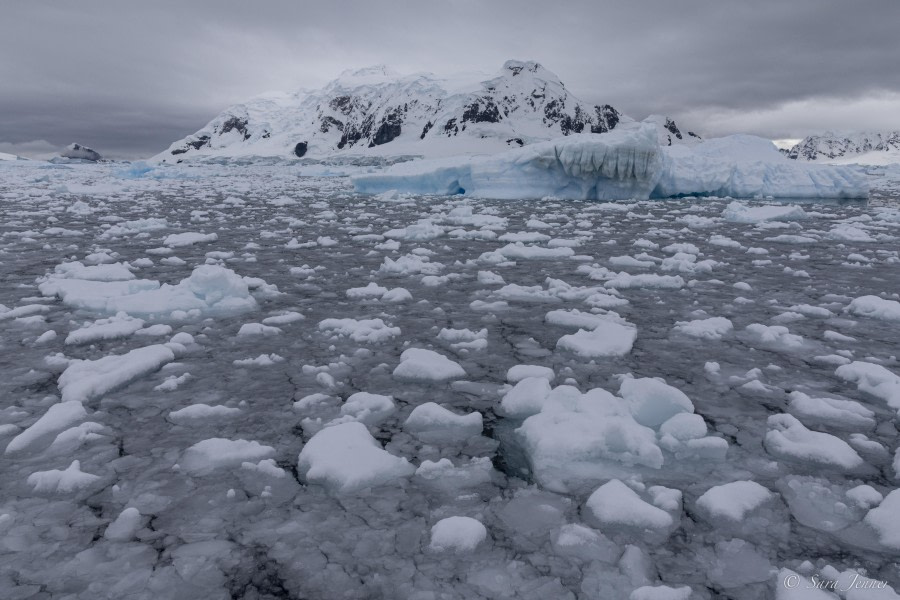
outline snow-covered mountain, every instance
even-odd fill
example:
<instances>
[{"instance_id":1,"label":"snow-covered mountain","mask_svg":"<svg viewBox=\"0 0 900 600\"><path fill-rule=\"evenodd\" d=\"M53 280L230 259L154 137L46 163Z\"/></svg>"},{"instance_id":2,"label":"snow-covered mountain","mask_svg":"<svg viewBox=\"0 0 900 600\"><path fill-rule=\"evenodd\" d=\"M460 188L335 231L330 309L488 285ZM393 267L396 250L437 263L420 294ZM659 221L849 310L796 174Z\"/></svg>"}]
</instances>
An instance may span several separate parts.
<instances>
[{"instance_id":1,"label":"snow-covered mountain","mask_svg":"<svg viewBox=\"0 0 900 600\"><path fill-rule=\"evenodd\" d=\"M430 74L401 75L383 66L349 71L319 90L264 95L228 108L199 131L176 142L155 159L172 163L186 158L267 156L276 157L324 157L337 154L445 156L472 153L491 153L575 133L604 133L632 119L608 104L590 105L573 96L556 75L537 63L511 60L493 77L462 77L440 78ZM655 116L650 119L657 125L663 145L699 140L694 133L682 133L671 119Z\"/></svg>"},{"instance_id":2,"label":"snow-covered mountain","mask_svg":"<svg viewBox=\"0 0 900 600\"><path fill-rule=\"evenodd\" d=\"M859 155L867 155L871 153L885 153L895 157L894 163L900 156L900 130L891 132L859 133L847 135L840 135L832 133L806 137L787 152L788 158L809 161L842 159L840 158L852 159Z\"/></svg>"}]
</instances>

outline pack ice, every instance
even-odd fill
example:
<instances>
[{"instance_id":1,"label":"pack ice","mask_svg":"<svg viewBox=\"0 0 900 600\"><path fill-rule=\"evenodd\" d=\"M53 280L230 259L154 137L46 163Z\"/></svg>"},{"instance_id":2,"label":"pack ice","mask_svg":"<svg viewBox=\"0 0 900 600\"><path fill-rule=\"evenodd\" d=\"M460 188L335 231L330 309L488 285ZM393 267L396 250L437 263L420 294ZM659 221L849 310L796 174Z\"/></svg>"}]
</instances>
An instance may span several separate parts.
<instances>
[{"instance_id":1,"label":"pack ice","mask_svg":"<svg viewBox=\"0 0 900 600\"><path fill-rule=\"evenodd\" d=\"M604 134L580 134L533 144L491 156L463 157L408 162L394 165L382 172L354 176L351 181L361 193L378 194L394 190L405 193L450 195L455 194L494 199L553 198L599 200L664 198L686 196L716 196L742 198L780 197L785 198L866 198L869 190L866 174L854 167L814 165L787 160L769 140L738 134L693 145L660 146L656 126L649 123L628 123Z\"/></svg>"}]
</instances>

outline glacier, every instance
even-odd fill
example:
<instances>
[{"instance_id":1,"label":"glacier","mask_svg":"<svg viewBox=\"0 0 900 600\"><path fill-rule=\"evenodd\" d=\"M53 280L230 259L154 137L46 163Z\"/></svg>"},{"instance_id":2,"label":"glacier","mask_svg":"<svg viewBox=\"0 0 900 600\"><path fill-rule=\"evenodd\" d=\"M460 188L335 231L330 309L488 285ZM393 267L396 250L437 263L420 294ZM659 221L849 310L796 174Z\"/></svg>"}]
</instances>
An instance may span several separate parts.
<instances>
[{"instance_id":1,"label":"glacier","mask_svg":"<svg viewBox=\"0 0 900 600\"><path fill-rule=\"evenodd\" d=\"M465 156L400 163L379 172L357 175L351 179L358 193L378 194L393 190L404 193L447 195L457 194L492 199L514 199L552 197L561 199L596 200L667 198L685 196L812 198L868 198L869 186L865 173L856 167L801 164L784 158L769 140L746 135L734 135L689 145L661 146L655 124L643 122L622 124L614 130L601 134L576 134L530 145L490 156Z\"/></svg>"}]
</instances>

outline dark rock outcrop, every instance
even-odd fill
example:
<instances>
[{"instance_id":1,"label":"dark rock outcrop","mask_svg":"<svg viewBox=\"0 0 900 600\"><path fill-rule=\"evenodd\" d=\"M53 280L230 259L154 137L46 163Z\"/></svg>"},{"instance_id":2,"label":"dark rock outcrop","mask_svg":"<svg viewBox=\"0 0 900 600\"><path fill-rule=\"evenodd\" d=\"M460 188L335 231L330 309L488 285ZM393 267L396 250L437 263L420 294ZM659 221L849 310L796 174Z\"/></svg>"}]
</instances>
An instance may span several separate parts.
<instances>
[{"instance_id":1,"label":"dark rock outcrop","mask_svg":"<svg viewBox=\"0 0 900 600\"><path fill-rule=\"evenodd\" d=\"M101 160L103 158L99 153L92 149L77 143L72 143L60 154L64 158L94 162Z\"/></svg>"}]
</instances>

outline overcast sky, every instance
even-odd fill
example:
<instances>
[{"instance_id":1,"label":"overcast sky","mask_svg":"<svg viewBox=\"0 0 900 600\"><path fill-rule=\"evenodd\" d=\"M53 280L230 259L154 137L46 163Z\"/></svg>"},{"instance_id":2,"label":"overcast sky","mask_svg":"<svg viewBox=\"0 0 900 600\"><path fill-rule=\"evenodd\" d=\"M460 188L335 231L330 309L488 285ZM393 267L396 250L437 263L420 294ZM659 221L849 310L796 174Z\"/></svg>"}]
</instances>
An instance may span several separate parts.
<instances>
[{"instance_id":1,"label":"overcast sky","mask_svg":"<svg viewBox=\"0 0 900 600\"><path fill-rule=\"evenodd\" d=\"M383 62L401 72L497 71L508 58L537 60L559 75L570 91L585 101L609 103L637 119L659 112L708 137L741 131L773 138L795 138L825 130L900 129L900 0L657 0L552 2L548 0L278 1L191 0L54 2L33 0L3 3L0 13L0 150L38 157L76 140L109 156L149 156L198 129L228 105L266 91L321 86L344 70Z\"/></svg>"}]
</instances>

